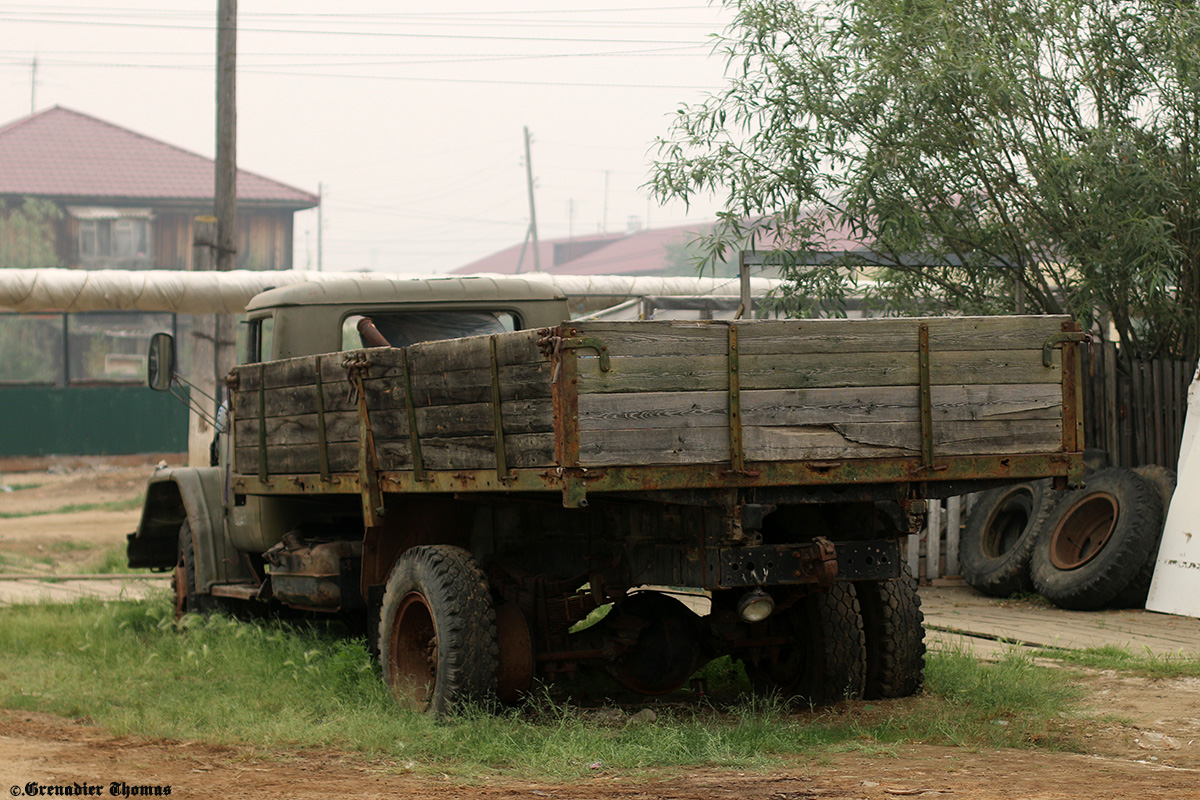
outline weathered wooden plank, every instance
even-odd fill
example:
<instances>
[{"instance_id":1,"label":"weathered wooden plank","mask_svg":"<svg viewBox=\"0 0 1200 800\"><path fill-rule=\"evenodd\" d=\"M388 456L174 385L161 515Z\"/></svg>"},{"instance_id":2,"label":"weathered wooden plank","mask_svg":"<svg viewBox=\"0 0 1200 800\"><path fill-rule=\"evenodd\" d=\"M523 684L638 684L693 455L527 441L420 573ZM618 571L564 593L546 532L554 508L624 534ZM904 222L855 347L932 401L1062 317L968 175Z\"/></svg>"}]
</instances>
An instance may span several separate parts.
<instances>
[{"instance_id":1,"label":"weathered wooden plank","mask_svg":"<svg viewBox=\"0 0 1200 800\"><path fill-rule=\"evenodd\" d=\"M421 448L425 468L435 470L495 469L494 436L422 439ZM532 434L517 434L505 439L509 466L513 468L553 467L554 442L552 433ZM268 446L268 474L314 474L320 471L319 448L314 443ZM407 440L376 440L376 451L380 469L388 471L403 471L412 469L410 444ZM328 445L331 472L356 472L358 468L358 442L338 442ZM256 446L235 447L235 470L242 474L256 474L258 470L258 451Z\"/></svg>"},{"instance_id":2,"label":"weathered wooden plank","mask_svg":"<svg viewBox=\"0 0 1200 800\"><path fill-rule=\"evenodd\" d=\"M261 368L263 385L268 389L307 385L315 383L316 356L304 356L295 358L236 367L232 370L238 377L238 391L256 391L260 383L259 374ZM396 377L402 374L402 350L394 348L370 348L361 350L324 354L319 355L323 383L345 382L348 378L343 364L349 356L363 356L371 362L368 378Z\"/></svg>"},{"instance_id":3,"label":"weathered wooden plank","mask_svg":"<svg viewBox=\"0 0 1200 800\"><path fill-rule=\"evenodd\" d=\"M494 433L493 409L491 403L475 403L417 408L418 430L421 437L482 435ZM505 434L553 432L554 426L553 409L551 400L514 400L500 403Z\"/></svg>"},{"instance_id":4,"label":"weathered wooden plank","mask_svg":"<svg viewBox=\"0 0 1200 800\"><path fill-rule=\"evenodd\" d=\"M728 430L713 428L657 429L580 432L580 463L585 466L610 466L626 464L683 464L724 462L730 459ZM826 427L798 428L770 428L748 427L743 430L746 457L747 461L813 459L817 460L904 456L912 454L896 447L878 447L850 441L837 432Z\"/></svg>"},{"instance_id":5,"label":"weathered wooden plank","mask_svg":"<svg viewBox=\"0 0 1200 800\"><path fill-rule=\"evenodd\" d=\"M409 362L413 375L436 373L458 370L490 369L490 344L488 335L423 343L409 347ZM505 333L496 335L497 359L501 365L511 365L543 362L548 360L538 349L536 343L541 336L537 331L527 330Z\"/></svg>"},{"instance_id":6,"label":"weathered wooden plank","mask_svg":"<svg viewBox=\"0 0 1200 800\"><path fill-rule=\"evenodd\" d=\"M266 418L267 442L269 447L319 443L317 414L304 414L270 417ZM370 412L372 431L377 440L408 436L407 414L402 409L374 410ZM359 424L357 412L350 411L329 412L325 415L326 441L330 443L341 442L357 442L359 437ZM235 420L235 445L257 444L259 433L259 422L256 416Z\"/></svg>"},{"instance_id":7,"label":"weathered wooden plank","mask_svg":"<svg viewBox=\"0 0 1200 800\"><path fill-rule=\"evenodd\" d=\"M796 388L828 388L862 386L917 386L918 370L916 353L860 353L851 358L838 354L743 356L740 360L741 390ZM610 371L601 372L597 358L580 353L579 361L579 393L651 391L718 391L728 388L728 359L718 356L678 356L612 357ZM1061 353L1055 350L1052 367L1043 366L1041 351L986 351L935 351L930 354L931 382L936 385L1061 383Z\"/></svg>"},{"instance_id":8,"label":"weathered wooden plank","mask_svg":"<svg viewBox=\"0 0 1200 800\"><path fill-rule=\"evenodd\" d=\"M929 325L931 350L1003 350L1040 349L1047 338L1061 332L1066 316L1015 316L1011 317L962 317L745 321L738 323L743 355L832 353L917 352L918 327L923 323ZM717 356L727 351L726 322L693 321L578 322L571 325L580 335L595 336L603 341L613 356L652 356L670 352Z\"/></svg>"},{"instance_id":9,"label":"weathered wooden plank","mask_svg":"<svg viewBox=\"0 0 1200 800\"><path fill-rule=\"evenodd\" d=\"M580 322L571 324L569 328L576 330L579 336L597 337L608 347L610 355L633 356L648 356L685 353L691 355L720 355L728 352L728 323L692 320L652 321L647 320L628 322ZM594 355L594 351L582 349L580 355Z\"/></svg>"},{"instance_id":10,"label":"weathered wooden plank","mask_svg":"<svg viewBox=\"0 0 1200 800\"><path fill-rule=\"evenodd\" d=\"M320 455L318 446L313 444L273 446L267 448L267 472L274 475L315 474L320 473ZM328 448L330 471L334 473L358 472L358 447L357 442L331 443ZM242 474L258 474L258 448L254 446L235 447L234 454L235 472Z\"/></svg>"},{"instance_id":11,"label":"weathered wooden plank","mask_svg":"<svg viewBox=\"0 0 1200 800\"><path fill-rule=\"evenodd\" d=\"M315 385L304 385L265 390L265 417L316 413L318 406ZM363 381L369 409L405 408L404 389L400 380L389 378ZM325 411L350 411L357 409L357 400L352 391L352 385L344 381L322 384ZM239 391L234 393L234 405L239 417L258 414L258 392Z\"/></svg>"},{"instance_id":12,"label":"weathered wooden plank","mask_svg":"<svg viewBox=\"0 0 1200 800\"><path fill-rule=\"evenodd\" d=\"M486 336L421 343L408 348L410 369L414 375L460 370L490 369L490 345ZM315 384L316 355L235 367L240 391L256 391L260 383L259 374L261 368L263 384L269 389ZM370 363L367 378L400 378L403 374L403 349L382 347L320 355L323 382L330 383L347 381L343 362L350 357L365 357ZM518 331L497 335L497 353L500 364L511 365L543 362L547 360L537 348L536 343L540 336L536 331Z\"/></svg>"},{"instance_id":13,"label":"weathered wooden plank","mask_svg":"<svg viewBox=\"0 0 1200 800\"><path fill-rule=\"evenodd\" d=\"M990 421L946 422L933 426L935 455L955 455L1046 452L1056 452L1062 449L1062 420L988 420ZM847 423L830 426L849 441L879 447L898 447L915 453L921 450L921 432L910 424Z\"/></svg>"},{"instance_id":14,"label":"weathered wooden plank","mask_svg":"<svg viewBox=\"0 0 1200 800\"><path fill-rule=\"evenodd\" d=\"M496 469L494 436L473 436L421 439L421 450L425 468L433 470L457 470ZM554 433L513 434L505 437L507 463L510 468L554 467Z\"/></svg>"},{"instance_id":15,"label":"weathered wooden plank","mask_svg":"<svg viewBox=\"0 0 1200 800\"><path fill-rule=\"evenodd\" d=\"M1062 323L1070 319L1065 316L888 318L874 319L771 320L744 323L742 352L746 355L829 353L916 352L918 348L918 330L921 324L929 325L930 351L1035 350L1040 351L1047 338L1062 332Z\"/></svg>"},{"instance_id":16,"label":"weathered wooden plank","mask_svg":"<svg viewBox=\"0 0 1200 800\"><path fill-rule=\"evenodd\" d=\"M909 423L851 423L828 426L766 427L752 426L743 429L747 461L784 460L819 460L909 456L920 454L921 436L919 428ZM590 466L626 464L679 464L729 461L729 431L716 428L657 428L580 432L581 465ZM934 426L935 456L1058 452L1061 448L1061 422L1056 420L944 422Z\"/></svg>"},{"instance_id":17,"label":"weathered wooden plank","mask_svg":"<svg viewBox=\"0 0 1200 800\"><path fill-rule=\"evenodd\" d=\"M490 367L481 369L448 371L442 373L413 376L413 401L420 407L480 403L490 403L492 396L492 381ZM552 371L549 362L502 366L499 370L501 400L506 401L542 399L551 397L550 379Z\"/></svg>"},{"instance_id":18,"label":"weathered wooden plank","mask_svg":"<svg viewBox=\"0 0 1200 800\"><path fill-rule=\"evenodd\" d=\"M916 387L854 387L823 389L756 390L741 393L742 422L747 425L804 425L858 421L869 422L920 422ZM580 428L584 430L672 427L728 427L728 396L726 392L637 392L608 394L584 394L579 399ZM932 389L934 421L985 419L1062 419L1061 387L1056 384L1002 384L978 386L939 386Z\"/></svg>"}]
</instances>

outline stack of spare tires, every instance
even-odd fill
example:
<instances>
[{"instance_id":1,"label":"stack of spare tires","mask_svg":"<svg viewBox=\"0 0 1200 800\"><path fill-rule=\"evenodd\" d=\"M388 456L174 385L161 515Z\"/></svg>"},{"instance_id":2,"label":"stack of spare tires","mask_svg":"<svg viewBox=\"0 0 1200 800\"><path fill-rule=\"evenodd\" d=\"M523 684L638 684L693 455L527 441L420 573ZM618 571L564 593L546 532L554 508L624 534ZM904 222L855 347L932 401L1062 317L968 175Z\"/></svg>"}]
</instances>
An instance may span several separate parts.
<instances>
[{"instance_id":1,"label":"stack of spare tires","mask_svg":"<svg viewBox=\"0 0 1200 800\"><path fill-rule=\"evenodd\" d=\"M960 543L960 571L968 584L987 595L1002 597L1035 590L1061 609L1143 608L1153 573L1167 507L1175 486L1175 473L1161 466L1145 466L1132 469L1113 467L1090 472L1082 489L1055 491L1048 480L1006 486L979 494L971 510Z\"/></svg>"}]
</instances>

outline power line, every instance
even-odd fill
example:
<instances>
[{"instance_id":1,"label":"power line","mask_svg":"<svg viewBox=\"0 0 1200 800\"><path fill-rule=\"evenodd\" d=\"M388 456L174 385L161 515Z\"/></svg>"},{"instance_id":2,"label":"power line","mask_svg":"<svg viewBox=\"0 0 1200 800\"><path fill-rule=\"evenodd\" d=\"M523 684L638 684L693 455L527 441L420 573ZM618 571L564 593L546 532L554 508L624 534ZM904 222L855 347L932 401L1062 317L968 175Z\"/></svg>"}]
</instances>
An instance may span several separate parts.
<instances>
[{"instance_id":1,"label":"power line","mask_svg":"<svg viewBox=\"0 0 1200 800\"><path fill-rule=\"evenodd\" d=\"M635 44L694 45L695 41L566 37L501 36L476 34L441 34L400 32L345 30L337 31L319 30L255 28L243 26L239 33L267 33L301 35L370 37L383 38L494 41ZM86 26L93 26L167 30L180 30L212 33L211 25L198 25L194 26L144 22L117 22L101 19L42 19L12 16L0 10L0 18L10 22Z\"/></svg>"}]
</instances>

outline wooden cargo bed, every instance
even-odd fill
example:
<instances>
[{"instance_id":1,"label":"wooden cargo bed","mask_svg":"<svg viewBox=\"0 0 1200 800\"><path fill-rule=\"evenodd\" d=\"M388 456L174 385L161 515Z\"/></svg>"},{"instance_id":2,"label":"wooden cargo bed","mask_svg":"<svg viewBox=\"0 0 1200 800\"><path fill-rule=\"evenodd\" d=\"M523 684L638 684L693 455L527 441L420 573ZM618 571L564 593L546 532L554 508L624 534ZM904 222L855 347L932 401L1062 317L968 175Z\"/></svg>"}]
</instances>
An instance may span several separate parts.
<instances>
[{"instance_id":1,"label":"wooden cargo bed","mask_svg":"<svg viewBox=\"0 0 1200 800\"><path fill-rule=\"evenodd\" d=\"M1069 454L1082 450L1078 405L1077 329L1067 317L1021 317L715 322L581 322L556 328L307 357L238 367L233 372L235 472L267 483L272 476L357 473L370 468L387 473L494 473L481 487L521 470L593 469L717 465L743 473L769 462L834 462L900 459L932 468L953 458Z\"/></svg>"}]
</instances>

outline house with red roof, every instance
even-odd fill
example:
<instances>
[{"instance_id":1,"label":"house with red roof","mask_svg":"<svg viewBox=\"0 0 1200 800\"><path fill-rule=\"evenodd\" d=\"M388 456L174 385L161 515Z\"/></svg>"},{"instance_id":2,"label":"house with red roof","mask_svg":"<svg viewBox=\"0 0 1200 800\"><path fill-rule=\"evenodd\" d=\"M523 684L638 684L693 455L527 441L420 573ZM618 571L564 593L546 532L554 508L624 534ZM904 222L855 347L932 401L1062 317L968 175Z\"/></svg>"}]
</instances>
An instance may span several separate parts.
<instances>
[{"instance_id":1,"label":"house with red roof","mask_svg":"<svg viewBox=\"0 0 1200 800\"><path fill-rule=\"evenodd\" d=\"M213 214L215 163L210 159L77 111L56 106L0 127L0 267L62 267L76 269L188 269L192 267L195 217ZM0 437L0 458L74 454L177 453L188 449L188 409L171 397L144 389L145 356L152 333L172 330L179 341L182 361L191 359L195 343L212 340L209 323L189 315L122 311L70 313L20 314L0 310L0 404L12 418L24 421ZM237 266L244 269L281 270L293 268L293 215L320 202L314 194L241 169L237 175L238 223Z\"/></svg>"},{"instance_id":2,"label":"house with red roof","mask_svg":"<svg viewBox=\"0 0 1200 800\"><path fill-rule=\"evenodd\" d=\"M716 223L711 221L656 229L635 230L624 234L608 233L539 241L537 267L543 272L564 275L584 275L693 276L697 274L696 261L700 251L696 241L711 232ZM455 274L497 273L502 274L526 273L536 271L532 246L526 244L514 245L454 270ZM847 226L830 224L824 234L821 254L840 255L866 251L863 243L852 235ZM735 275L739 253L732 247L717 274ZM757 243L762 250L770 250L773 238L760 235ZM772 277L777 273L774 268L760 269L755 274Z\"/></svg>"},{"instance_id":3,"label":"house with red roof","mask_svg":"<svg viewBox=\"0 0 1200 800\"><path fill-rule=\"evenodd\" d=\"M685 255L688 244L713 227L710 222L687 226L633 231L627 234L607 233L538 241L538 268L543 272L568 275L644 275L695 274ZM509 247L452 271L456 274L477 274L482 273L515 274L535 271L534 253L529 243Z\"/></svg>"},{"instance_id":4,"label":"house with red roof","mask_svg":"<svg viewBox=\"0 0 1200 800\"><path fill-rule=\"evenodd\" d=\"M0 127L0 199L5 219L24 208L23 225L0 226L0 239L24 238L22 242L0 241L0 266L59 267L90 269L188 269L191 265L194 217L213 213L214 160L76 111L56 106ZM315 207L320 200L314 194L241 169L237 174L238 226L238 268L266 270L287 269L293 267L293 217L296 211Z\"/></svg>"}]
</instances>

